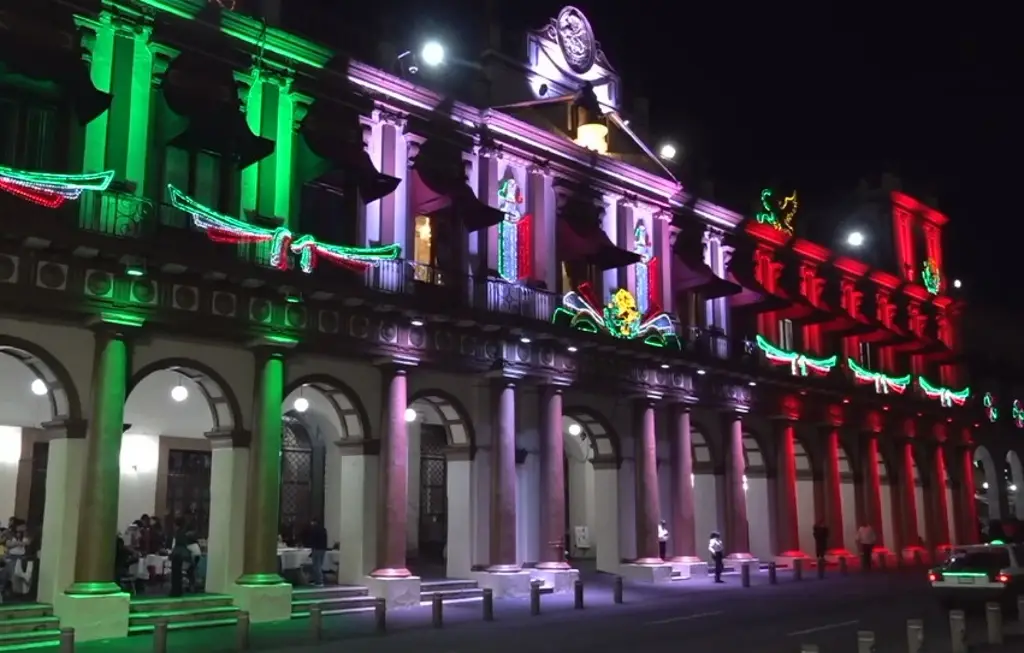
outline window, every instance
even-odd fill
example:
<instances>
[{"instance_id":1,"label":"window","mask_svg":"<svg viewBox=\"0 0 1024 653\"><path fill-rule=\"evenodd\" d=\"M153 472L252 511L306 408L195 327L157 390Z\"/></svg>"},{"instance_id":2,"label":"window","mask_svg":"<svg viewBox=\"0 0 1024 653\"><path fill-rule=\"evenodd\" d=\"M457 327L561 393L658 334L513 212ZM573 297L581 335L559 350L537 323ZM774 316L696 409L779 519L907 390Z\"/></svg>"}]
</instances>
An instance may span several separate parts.
<instances>
[{"instance_id":1,"label":"window","mask_svg":"<svg viewBox=\"0 0 1024 653\"><path fill-rule=\"evenodd\" d=\"M793 351L797 348L794 336L794 328L791 320L787 319L779 320L779 347L784 350Z\"/></svg>"},{"instance_id":2,"label":"window","mask_svg":"<svg viewBox=\"0 0 1024 653\"><path fill-rule=\"evenodd\" d=\"M871 370L876 370L876 363L873 350L872 343L866 342L859 342L859 354L860 364L865 368Z\"/></svg>"},{"instance_id":3,"label":"window","mask_svg":"<svg viewBox=\"0 0 1024 653\"><path fill-rule=\"evenodd\" d=\"M63 171L66 166L61 146L61 113L56 105L34 98L19 98L0 95L0 164L27 170L52 171Z\"/></svg>"},{"instance_id":4,"label":"window","mask_svg":"<svg viewBox=\"0 0 1024 653\"><path fill-rule=\"evenodd\" d=\"M205 451L169 450L168 455L165 514L172 518L182 516L191 524L199 538L207 538L209 521L210 501L210 488L212 453Z\"/></svg>"},{"instance_id":5,"label":"window","mask_svg":"<svg viewBox=\"0 0 1024 653\"><path fill-rule=\"evenodd\" d=\"M443 281L439 272L436 267L436 253L434 243L434 225L431 217L419 215L415 217L413 256L414 270L414 280L423 282L443 285Z\"/></svg>"},{"instance_id":6,"label":"window","mask_svg":"<svg viewBox=\"0 0 1024 653\"><path fill-rule=\"evenodd\" d=\"M685 300L680 317L684 324L689 327L698 327L703 329L707 324L707 312L708 302L697 292L687 292L685 296Z\"/></svg>"},{"instance_id":7,"label":"window","mask_svg":"<svg viewBox=\"0 0 1024 653\"><path fill-rule=\"evenodd\" d=\"M339 187L321 180L308 183L302 186L300 204L299 225L301 233L313 235L321 242L342 245L361 245L359 230L358 208L355 203L359 200L354 190L347 193Z\"/></svg>"},{"instance_id":8,"label":"window","mask_svg":"<svg viewBox=\"0 0 1024 653\"><path fill-rule=\"evenodd\" d=\"M946 566L947 571L970 571L987 572L998 571L1010 566L1010 559L1009 550L1005 548L982 549L957 549L952 552Z\"/></svg>"},{"instance_id":9,"label":"window","mask_svg":"<svg viewBox=\"0 0 1024 653\"><path fill-rule=\"evenodd\" d=\"M163 175L164 185L171 184L200 203L228 215L234 215L238 213L235 183L236 177L234 164L213 153L205 152L192 152L168 145L165 149Z\"/></svg>"},{"instance_id":10,"label":"window","mask_svg":"<svg viewBox=\"0 0 1024 653\"><path fill-rule=\"evenodd\" d=\"M603 276L601 271L594 266L583 262L569 262L563 261L560 266L561 270L561 293L577 290L583 283L589 283L594 297L599 300L603 297Z\"/></svg>"}]
</instances>

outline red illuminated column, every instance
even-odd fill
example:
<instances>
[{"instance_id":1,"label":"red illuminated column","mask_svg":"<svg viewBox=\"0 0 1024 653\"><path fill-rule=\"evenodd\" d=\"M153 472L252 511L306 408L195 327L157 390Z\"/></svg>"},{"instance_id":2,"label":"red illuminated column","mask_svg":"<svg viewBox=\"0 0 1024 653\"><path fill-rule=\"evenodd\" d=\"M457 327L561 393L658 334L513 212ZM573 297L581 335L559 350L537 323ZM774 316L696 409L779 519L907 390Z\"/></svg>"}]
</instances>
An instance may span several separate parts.
<instances>
[{"instance_id":1,"label":"red illuminated column","mask_svg":"<svg viewBox=\"0 0 1024 653\"><path fill-rule=\"evenodd\" d=\"M497 391L497 420L492 447L492 471L490 563L487 571L506 572L520 570L517 560L516 539L516 489L517 485L515 461L516 417L515 386L513 381L504 378L499 384Z\"/></svg>"},{"instance_id":2,"label":"red illuminated column","mask_svg":"<svg viewBox=\"0 0 1024 653\"><path fill-rule=\"evenodd\" d=\"M799 541L799 527L795 450L794 422L787 420L778 423L779 437L779 452L777 486L778 507L777 518L778 548L780 556L802 556Z\"/></svg>"},{"instance_id":3,"label":"red illuminated column","mask_svg":"<svg viewBox=\"0 0 1024 653\"><path fill-rule=\"evenodd\" d=\"M845 553L844 531L840 461L840 449L839 432L837 428L831 428L826 437L825 479L827 524L829 531L829 540L832 546L830 552L839 553Z\"/></svg>"},{"instance_id":4,"label":"red illuminated column","mask_svg":"<svg viewBox=\"0 0 1024 653\"><path fill-rule=\"evenodd\" d=\"M386 412L386 429L381 446L380 499L382 508L378 523L377 566L371 576L383 578L403 578L411 575L406 566L406 538L408 495L408 427L405 417L407 406L407 372L403 367L385 370L388 401Z\"/></svg>"},{"instance_id":5,"label":"red illuminated column","mask_svg":"<svg viewBox=\"0 0 1024 653\"><path fill-rule=\"evenodd\" d=\"M878 438L876 433L869 433L866 443L864 466L864 482L863 486L864 496L865 515L876 535L876 548L886 549L887 544L884 537L882 503L881 498L881 483L879 465Z\"/></svg>"},{"instance_id":6,"label":"red illuminated column","mask_svg":"<svg viewBox=\"0 0 1024 653\"><path fill-rule=\"evenodd\" d=\"M961 492L955 507L960 506L962 535L964 543L977 543L979 539L979 524L977 514L977 508L975 496L974 459L974 451L970 446L958 447L960 457L962 472Z\"/></svg>"},{"instance_id":7,"label":"red illuminated column","mask_svg":"<svg viewBox=\"0 0 1024 653\"><path fill-rule=\"evenodd\" d=\"M672 512L669 526L671 530L669 543L672 553L672 560L679 562L695 562L699 560L696 555L695 504L693 484L693 455L691 421L689 408L684 406L676 409L671 442L671 472Z\"/></svg>"},{"instance_id":8,"label":"red illuminated column","mask_svg":"<svg viewBox=\"0 0 1024 653\"><path fill-rule=\"evenodd\" d=\"M565 512L563 416L563 402L562 389L555 386L548 386L541 392L542 438L541 458L542 474L540 481L541 489L541 536L539 561L537 567L543 569L568 569L569 565L565 562L564 555Z\"/></svg>"},{"instance_id":9,"label":"red illuminated column","mask_svg":"<svg viewBox=\"0 0 1024 653\"><path fill-rule=\"evenodd\" d=\"M655 411L654 402L645 399L637 404L639 432L636 439L636 543L638 564L652 564L661 562L658 534L658 525L660 517L659 494L657 471L657 449Z\"/></svg>"},{"instance_id":10,"label":"red illuminated column","mask_svg":"<svg viewBox=\"0 0 1024 653\"><path fill-rule=\"evenodd\" d=\"M743 430L742 415L734 414L726 418L726 428L728 447L728 466L726 472L725 491L727 518L724 546L730 557L739 559L750 558L749 547L749 530L747 516L746 492L744 490L744 479L746 468L746 462L743 441Z\"/></svg>"},{"instance_id":11,"label":"red illuminated column","mask_svg":"<svg viewBox=\"0 0 1024 653\"><path fill-rule=\"evenodd\" d=\"M947 475L944 448L940 445L935 447L933 459L932 482L931 500L929 504L930 523L929 534L930 546L933 551L939 546L951 543L950 530L948 521L947 484Z\"/></svg>"},{"instance_id":12,"label":"red illuminated column","mask_svg":"<svg viewBox=\"0 0 1024 653\"><path fill-rule=\"evenodd\" d=\"M902 483L903 490L902 495L904 547L917 547L920 543L920 534L918 530L918 510L916 497L915 466L913 442L908 439L902 443L901 449Z\"/></svg>"}]
</instances>

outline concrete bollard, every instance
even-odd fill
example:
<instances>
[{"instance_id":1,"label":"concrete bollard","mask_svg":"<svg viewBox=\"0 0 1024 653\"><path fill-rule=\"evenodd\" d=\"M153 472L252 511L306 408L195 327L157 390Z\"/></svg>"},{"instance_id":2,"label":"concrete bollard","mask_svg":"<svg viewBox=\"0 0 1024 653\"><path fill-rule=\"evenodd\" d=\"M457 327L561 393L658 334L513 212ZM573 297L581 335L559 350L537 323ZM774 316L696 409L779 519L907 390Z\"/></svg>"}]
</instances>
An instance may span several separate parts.
<instances>
[{"instance_id":1,"label":"concrete bollard","mask_svg":"<svg viewBox=\"0 0 1024 653\"><path fill-rule=\"evenodd\" d=\"M986 605L986 614L987 640L989 644L998 645L1003 644L1004 640L1003 631L1003 623L1001 605L995 602L988 602Z\"/></svg>"},{"instance_id":2,"label":"concrete bollard","mask_svg":"<svg viewBox=\"0 0 1024 653\"><path fill-rule=\"evenodd\" d=\"M482 609L483 611L483 620L489 622L494 620L493 599L493 590L490 588L484 588L483 593Z\"/></svg>"},{"instance_id":3,"label":"concrete bollard","mask_svg":"<svg viewBox=\"0 0 1024 653\"><path fill-rule=\"evenodd\" d=\"M847 576L849 572L847 556L841 556L839 559L839 571L842 576Z\"/></svg>"},{"instance_id":4,"label":"concrete bollard","mask_svg":"<svg viewBox=\"0 0 1024 653\"><path fill-rule=\"evenodd\" d=\"M613 602L616 604L623 604L623 580L621 576L616 576L614 581L613 590Z\"/></svg>"},{"instance_id":5,"label":"concrete bollard","mask_svg":"<svg viewBox=\"0 0 1024 653\"><path fill-rule=\"evenodd\" d=\"M813 644L803 644L800 649L800 653L819 653L820 650L818 646Z\"/></svg>"},{"instance_id":6,"label":"concrete bollard","mask_svg":"<svg viewBox=\"0 0 1024 653\"><path fill-rule=\"evenodd\" d=\"M160 618L154 625L153 638L153 653L166 653L167 649L168 624L168 620L164 618Z\"/></svg>"},{"instance_id":7,"label":"concrete bollard","mask_svg":"<svg viewBox=\"0 0 1024 653\"><path fill-rule=\"evenodd\" d=\"M59 653L74 653L75 647L75 632L73 628L65 627L60 629L59 642Z\"/></svg>"},{"instance_id":8,"label":"concrete bollard","mask_svg":"<svg viewBox=\"0 0 1024 653\"><path fill-rule=\"evenodd\" d=\"M951 653L968 653L966 638L966 632L965 615L963 610L951 610L949 613L949 618L951 642Z\"/></svg>"},{"instance_id":9,"label":"concrete bollard","mask_svg":"<svg viewBox=\"0 0 1024 653\"><path fill-rule=\"evenodd\" d=\"M248 650L249 646L250 628L250 617L248 611L240 611L238 615L238 620L236 626L236 651L242 651Z\"/></svg>"},{"instance_id":10,"label":"concrete bollard","mask_svg":"<svg viewBox=\"0 0 1024 653\"><path fill-rule=\"evenodd\" d=\"M1017 613L1019 622L1024 622L1024 594L1018 596L1017 601Z\"/></svg>"},{"instance_id":11,"label":"concrete bollard","mask_svg":"<svg viewBox=\"0 0 1024 653\"><path fill-rule=\"evenodd\" d=\"M443 616L444 607L442 595L439 593L435 593L432 598L432 624L434 628L443 628L444 617Z\"/></svg>"},{"instance_id":12,"label":"concrete bollard","mask_svg":"<svg viewBox=\"0 0 1024 653\"><path fill-rule=\"evenodd\" d=\"M924 639L924 627L923 620L919 619L909 619L907 622L907 641L909 653L920 653L923 647Z\"/></svg>"},{"instance_id":13,"label":"concrete bollard","mask_svg":"<svg viewBox=\"0 0 1024 653\"><path fill-rule=\"evenodd\" d=\"M817 576L819 580L825 578L826 572L826 562L825 558L821 557L817 559Z\"/></svg>"},{"instance_id":14,"label":"concrete bollard","mask_svg":"<svg viewBox=\"0 0 1024 653\"><path fill-rule=\"evenodd\" d=\"M802 580L803 570L803 564L802 559L798 558L793 560L793 576L794 580L798 581Z\"/></svg>"},{"instance_id":15,"label":"concrete bollard","mask_svg":"<svg viewBox=\"0 0 1024 653\"><path fill-rule=\"evenodd\" d=\"M750 575L750 563L744 561L741 565L741 583L742 587L750 587L751 580Z\"/></svg>"},{"instance_id":16,"label":"concrete bollard","mask_svg":"<svg viewBox=\"0 0 1024 653\"><path fill-rule=\"evenodd\" d=\"M913 561L915 566L923 566L924 563L922 553L920 549L913 549Z\"/></svg>"},{"instance_id":17,"label":"concrete bollard","mask_svg":"<svg viewBox=\"0 0 1024 653\"><path fill-rule=\"evenodd\" d=\"M584 609L584 588L583 581L577 578L574 583L574 608L578 610Z\"/></svg>"},{"instance_id":18,"label":"concrete bollard","mask_svg":"<svg viewBox=\"0 0 1024 653\"><path fill-rule=\"evenodd\" d=\"M770 562L768 568L768 580L769 584L773 585L777 584L777 566L775 562Z\"/></svg>"},{"instance_id":19,"label":"concrete bollard","mask_svg":"<svg viewBox=\"0 0 1024 653\"><path fill-rule=\"evenodd\" d=\"M882 570L887 570L888 560L887 555L883 552L879 552L877 556L878 567Z\"/></svg>"},{"instance_id":20,"label":"concrete bollard","mask_svg":"<svg viewBox=\"0 0 1024 653\"><path fill-rule=\"evenodd\" d=\"M379 634L386 632L387 626L387 611L386 600L383 598L377 598L374 603L375 627L375 631Z\"/></svg>"},{"instance_id":21,"label":"concrete bollard","mask_svg":"<svg viewBox=\"0 0 1024 653\"><path fill-rule=\"evenodd\" d=\"M314 604L310 606L310 634L313 641L320 641L322 638L322 606L318 604Z\"/></svg>"},{"instance_id":22,"label":"concrete bollard","mask_svg":"<svg viewBox=\"0 0 1024 653\"><path fill-rule=\"evenodd\" d=\"M537 580L532 580L530 584L530 609L531 615L536 616L540 614L541 610L540 593L541 585L541 581Z\"/></svg>"},{"instance_id":23,"label":"concrete bollard","mask_svg":"<svg viewBox=\"0 0 1024 653\"><path fill-rule=\"evenodd\" d=\"M875 633L872 631L857 631L857 653L874 653L876 644L875 641Z\"/></svg>"}]
</instances>

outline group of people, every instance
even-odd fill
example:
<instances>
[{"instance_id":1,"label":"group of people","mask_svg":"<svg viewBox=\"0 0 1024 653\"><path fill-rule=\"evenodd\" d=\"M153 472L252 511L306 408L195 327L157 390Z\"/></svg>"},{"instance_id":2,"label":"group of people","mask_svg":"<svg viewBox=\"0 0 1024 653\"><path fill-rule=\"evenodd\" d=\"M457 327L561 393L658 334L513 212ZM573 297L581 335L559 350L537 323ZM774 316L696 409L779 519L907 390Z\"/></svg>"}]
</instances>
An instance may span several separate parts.
<instances>
[{"instance_id":1,"label":"group of people","mask_svg":"<svg viewBox=\"0 0 1024 653\"><path fill-rule=\"evenodd\" d=\"M162 520L143 514L139 519L132 522L121 536L116 538L115 577L118 582L130 578L137 592L146 586L139 580L163 576L163 569L150 568L132 573L132 568L145 563L147 555L167 556L170 562L170 597L183 596L186 587L195 592L201 583L203 554L195 520L184 514L179 514L165 521L170 526L165 530Z\"/></svg>"},{"instance_id":2,"label":"group of people","mask_svg":"<svg viewBox=\"0 0 1024 653\"><path fill-rule=\"evenodd\" d=\"M30 593L35 566L34 560L38 547L38 539L31 536L26 521L11 516L6 525L0 526L0 604L6 597L25 596Z\"/></svg>"}]
</instances>

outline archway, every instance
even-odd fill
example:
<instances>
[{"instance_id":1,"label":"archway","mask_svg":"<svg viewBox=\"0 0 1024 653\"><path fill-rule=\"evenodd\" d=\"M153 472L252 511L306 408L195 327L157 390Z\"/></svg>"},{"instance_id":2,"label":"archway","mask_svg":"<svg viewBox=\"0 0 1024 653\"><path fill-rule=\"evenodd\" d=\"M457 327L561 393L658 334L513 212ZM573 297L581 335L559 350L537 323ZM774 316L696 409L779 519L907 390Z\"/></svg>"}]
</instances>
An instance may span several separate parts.
<instances>
[{"instance_id":1,"label":"archway","mask_svg":"<svg viewBox=\"0 0 1024 653\"><path fill-rule=\"evenodd\" d=\"M323 569L335 575L339 583L360 583L374 563L376 534L374 506L377 500L377 459L364 447L370 442L367 415L364 407L355 391L339 379L329 375L315 374L295 379L286 387L282 410L281 486L279 520L281 535L287 544L301 545L303 532L312 519L320 521L327 532L328 546L339 544L337 552L329 551ZM306 561L300 556L282 555L281 560L283 570L289 572Z\"/></svg>"},{"instance_id":2,"label":"archway","mask_svg":"<svg viewBox=\"0 0 1024 653\"><path fill-rule=\"evenodd\" d=\"M770 470L764 448L759 437L751 431L744 431L742 440L744 453L745 469L743 484L746 501L748 532L750 553L756 558L762 560L772 560L774 555L774 545L772 541L771 506L769 499L770 491L769 480Z\"/></svg>"},{"instance_id":3,"label":"archway","mask_svg":"<svg viewBox=\"0 0 1024 653\"><path fill-rule=\"evenodd\" d=\"M464 407L451 394L435 389L419 391L411 397L406 419L409 424L409 496L407 520L407 549L410 553L410 567L422 577L467 578L474 558L472 528L474 511L477 505L473 498L472 472L473 432Z\"/></svg>"},{"instance_id":4,"label":"archway","mask_svg":"<svg viewBox=\"0 0 1024 653\"><path fill-rule=\"evenodd\" d=\"M877 467L877 474L879 481L879 506L881 513L879 519L881 526L881 544L894 550L897 556L902 555L900 551L896 550L898 544L895 538L893 507L894 494L892 483L894 477L891 473L891 466L885 453L880 446L877 450L877 457L875 463Z\"/></svg>"},{"instance_id":5,"label":"archway","mask_svg":"<svg viewBox=\"0 0 1024 653\"><path fill-rule=\"evenodd\" d=\"M912 454L912 462L914 495L910 500L914 502L914 513L916 520L913 525L914 533L917 537L914 541L906 542L905 546L919 547L924 542L925 550L937 543L927 543L928 532L926 523L927 517L928 505L925 499L921 465L918 458L918 453L915 449Z\"/></svg>"},{"instance_id":6,"label":"archway","mask_svg":"<svg viewBox=\"0 0 1024 653\"><path fill-rule=\"evenodd\" d=\"M858 522L858 512L857 487L855 483L854 464L849 450L844 442L840 441L838 452L838 465L840 484L840 508L842 515L843 544L846 550L856 550ZM837 539L833 536L833 542Z\"/></svg>"},{"instance_id":7,"label":"archway","mask_svg":"<svg viewBox=\"0 0 1024 653\"><path fill-rule=\"evenodd\" d=\"M719 459L716 450L712 449L706 436L707 430L691 421L691 431L693 458L694 519L695 523L697 556L703 559L709 537L711 532L723 532L726 521L723 519L725 506L720 504L718 489L719 481L716 475Z\"/></svg>"},{"instance_id":8,"label":"archway","mask_svg":"<svg viewBox=\"0 0 1024 653\"><path fill-rule=\"evenodd\" d=\"M1017 452L1011 450L1007 452L1007 465L1008 469L1007 486L1008 502L1010 513L1014 515L1019 521L1024 521L1024 500L1022 500L1021 493L1024 492L1024 467Z\"/></svg>"},{"instance_id":9,"label":"archway","mask_svg":"<svg viewBox=\"0 0 1024 653\"><path fill-rule=\"evenodd\" d=\"M979 445L974 451L975 479L975 496L978 518L986 529L989 521L1002 519L1001 502L1002 481L1000 471L1000 466L997 466L990 452L986 447Z\"/></svg>"},{"instance_id":10,"label":"archway","mask_svg":"<svg viewBox=\"0 0 1024 653\"><path fill-rule=\"evenodd\" d=\"M815 462L811 457L803 440L799 437L794 437L793 448L794 464L796 475L796 491L797 514L793 516L797 525L799 547L800 551L810 556L814 556L815 548L813 529L816 520L824 516L824 506L820 505L822 498L816 498L816 489L814 480L815 472Z\"/></svg>"},{"instance_id":11,"label":"archway","mask_svg":"<svg viewBox=\"0 0 1024 653\"><path fill-rule=\"evenodd\" d=\"M570 559L576 567L593 564L598 570L617 573L622 558L620 542L618 476L619 451L617 439L607 421L592 409L581 407L568 407L563 412L563 431L565 458L565 498L566 529Z\"/></svg>"}]
</instances>

